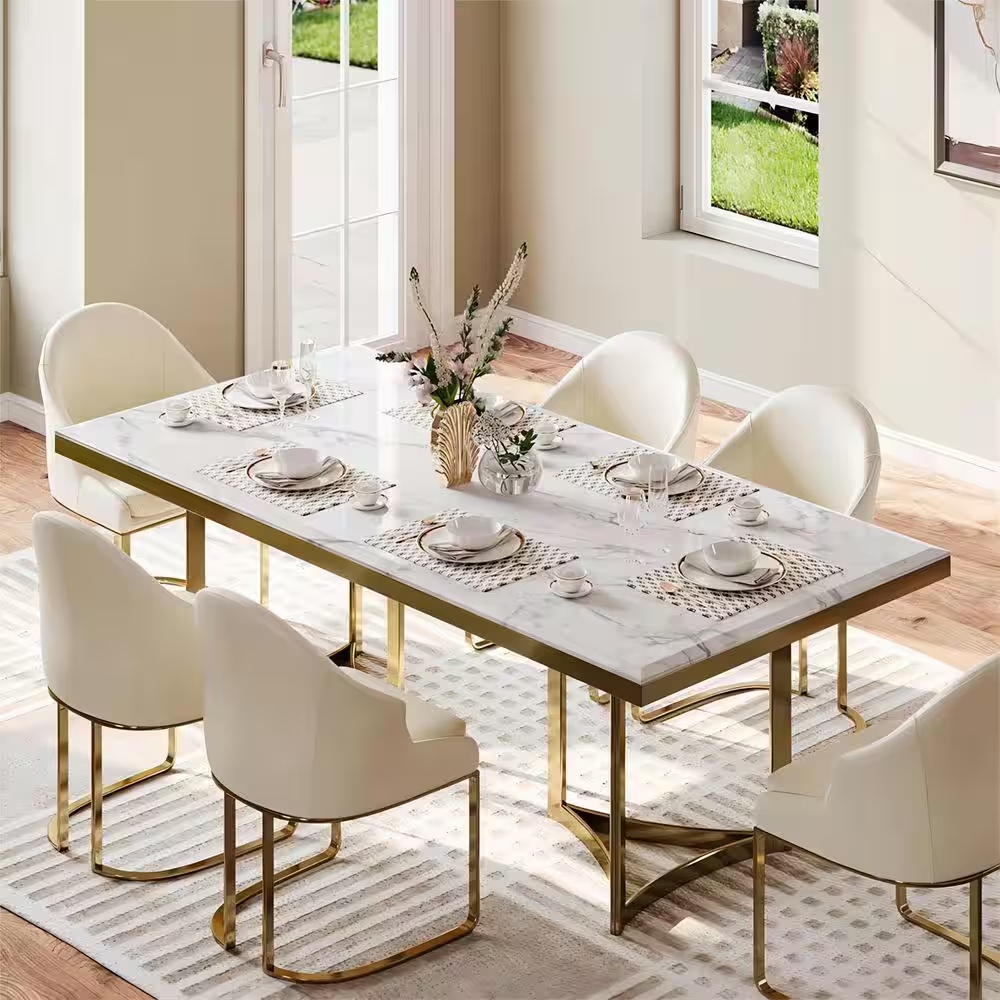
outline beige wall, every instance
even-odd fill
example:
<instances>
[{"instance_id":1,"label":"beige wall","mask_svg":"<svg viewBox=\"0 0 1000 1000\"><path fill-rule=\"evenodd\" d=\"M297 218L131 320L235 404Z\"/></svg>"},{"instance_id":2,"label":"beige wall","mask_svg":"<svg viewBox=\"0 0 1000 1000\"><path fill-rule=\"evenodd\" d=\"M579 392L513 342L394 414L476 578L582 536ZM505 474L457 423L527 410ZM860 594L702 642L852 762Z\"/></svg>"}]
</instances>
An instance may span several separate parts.
<instances>
[{"instance_id":1,"label":"beige wall","mask_svg":"<svg viewBox=\"0 0 1000 1000\"><path fill-rule=\"evenodd\" d=\"M507 251L501 244L499 205L500 179L500 0L458 0L456 7L455 82L455 279L456 313L461 311L474 284L480 284L485 295L490 295L499 279L499 256Z\"/></svg>"},{"instance_id":2,"label":"beige wall","mask_svg":"<svg viewBox=\"0 0 1000 1000\"><path fill-rule=\"evenodd\" d=\"M809 382L844 384L861 395L884 426L991 459L1000 459L1000 281L1000 193L939 178L931 170L933 115L933 0L883 0L829 4L823 13L822 265L818 275L681 236L642 240L644 211L656 198L651 183L677 189L676 144L662 156L643 116L652 101L641 58L653 24L667 62L664 86L676 86L675 0L618 0L613 18L604 0L508 0L502 7L501 247L527 239L532 256L516 305L533 313L605 336L633 327L670 331L687 343L701 368L773 390ZM664 165L658 176L643 170L649 159ZM892 58L886 58L886 39L892 39Z\"/></svg>"},{"instance_id":3,"label":"beige wall","mask_svg":"<svg viewBox=\"0 0 1000 1000\"><path fill-rule=\"evenodd\" d=\"M214 375L220 379L243 371L243 9L242 0L86 0L85 301L123 300L144 309L170 328Z\"/></svg>"}]
</instances>

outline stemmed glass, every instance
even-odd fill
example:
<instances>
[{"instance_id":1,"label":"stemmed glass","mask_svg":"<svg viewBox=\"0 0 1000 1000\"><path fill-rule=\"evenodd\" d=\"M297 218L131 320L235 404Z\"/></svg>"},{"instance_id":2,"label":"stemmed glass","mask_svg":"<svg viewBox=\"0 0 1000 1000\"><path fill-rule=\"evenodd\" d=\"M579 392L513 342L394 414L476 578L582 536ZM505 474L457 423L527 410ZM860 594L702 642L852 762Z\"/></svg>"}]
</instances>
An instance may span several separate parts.
<instances>
[{"instance_id":1,"label":"stemmed glass","mask_svg":"<svg viewBox=\"0 0 1000 1000\"><path fill-rule=\"evenodd\" d=\"M319 418L312 410L313 395L317 372L316 367L316 355L317 345L315 339L304 339L299 343L298 362L298 377L306 389L306 397L304 421L314 421Z\"/></svg>"},{"instance_id":2,"label":"stemmed glass","mask_svg":"<svg viewBox=\"0 0 1000 1000\"><path fill-rule=\"evenodd\" d=\"M654 463L650 465L648 479L645 485L646 499L646 508L652 519L657 517L668 502L669 496L669 471L667 462L665 458L662 463Z\"/></svg>"},{"instance_id":3,"label":"stemmed glass","mask_svg":"<svg viewBox=\"0 0 1000 1000\"><path fill-rule=\"evenodd\" d=\"M289 425L285 418L285 410L287 401L294 391L294 375L292 366L287 360L277 360L271 366L268 383L270 391L278 403L279 411L279 418L278 427L285 428Z\"/></svg>"}]
</instances>

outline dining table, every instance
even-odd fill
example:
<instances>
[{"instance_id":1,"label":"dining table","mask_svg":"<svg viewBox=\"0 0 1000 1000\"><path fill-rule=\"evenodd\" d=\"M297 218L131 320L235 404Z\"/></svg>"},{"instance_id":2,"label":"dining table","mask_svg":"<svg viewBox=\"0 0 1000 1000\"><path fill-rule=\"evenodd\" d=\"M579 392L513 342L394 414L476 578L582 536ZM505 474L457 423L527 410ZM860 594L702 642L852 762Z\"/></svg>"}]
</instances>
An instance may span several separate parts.
<instances>
[{"instance_id":1,"label":"dining table","mask_svg":"<svg viewBox=\"0 0 1000 1000\"><path fill-rule=\"evenodd\" d=\"M751 857L752 830L661 824L627 815L625 770L629 705L642 709L764 656L771 771L792 758L792 644L949 576L948 551L741 479L703 468L700 488L650 512L640 530L625 531L618 521L622 499L605 472L644 446L526 404L522 427L556 418L562 446L542 452L543 474L537 490L520 496L501 496L474 480L462 488L445 488L434 468L429 447L430 413L417 404L399 365L379 363L369 348L351 345L318 353L317 405L308 414L292 406L283 425L271 411L239 410L231 401L230 381L188 394L195 419L185 427L165 426L163 399L60 429L55 434L55 451L85 467L178 505L187 521L187 588L205 587L205 524L215 522L345 579L350 627L333 659L347 666L363 666L362 597L367 591L387 598L387 675L394 684L405 685L404 610L410 607L546 667L548 740L548 814L580 838L608 876L610 932L617 935L648 904L711 872ZM570 800L567 794L567 681L581 681L600 693L608 719L608 806L601 811ZM681 558L725 538L748 538L783 562L785 576L772 587L733 594L699 589L677 573ZM461 513L486 516L517 528L526 544L510 561L484 566L453 565L435 560L419 543L424 529ZM248 464L289 444L310 446L341 459L348 473L342 487L293 493L269 490L247 475ZM699 853L629 893L626 884L626 843L630 838L695 848ZM592 590L580 599L566 600L552 592L552 569L578 559L588 571ZM735 497L758 494L770 518L758 528L734 523L729 512ZM388 502L376 510L356 510L348 486L374 477Z\"/></svg>"}]
</instances>

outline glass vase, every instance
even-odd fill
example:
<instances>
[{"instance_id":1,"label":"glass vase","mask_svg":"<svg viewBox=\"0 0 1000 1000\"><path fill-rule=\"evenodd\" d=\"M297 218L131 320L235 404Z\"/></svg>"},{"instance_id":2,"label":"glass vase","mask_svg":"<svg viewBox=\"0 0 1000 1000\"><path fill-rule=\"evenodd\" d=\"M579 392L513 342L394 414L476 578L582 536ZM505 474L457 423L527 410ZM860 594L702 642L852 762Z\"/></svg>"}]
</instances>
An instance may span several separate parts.
<instances>
[{"instance_id":1,"label":"glass vase","mask_svg":"<svg viewBox=\"0 0 1000 1000\"><path fill-rule=\"evenodd\" d=\"M478 475L483 486L500 496L520 496L531 492L537 488L542 476L542 462L533 450L523 455L514 463L501 463L491 451L484 452L479 464Z\"/></svg>"}]
</instances>

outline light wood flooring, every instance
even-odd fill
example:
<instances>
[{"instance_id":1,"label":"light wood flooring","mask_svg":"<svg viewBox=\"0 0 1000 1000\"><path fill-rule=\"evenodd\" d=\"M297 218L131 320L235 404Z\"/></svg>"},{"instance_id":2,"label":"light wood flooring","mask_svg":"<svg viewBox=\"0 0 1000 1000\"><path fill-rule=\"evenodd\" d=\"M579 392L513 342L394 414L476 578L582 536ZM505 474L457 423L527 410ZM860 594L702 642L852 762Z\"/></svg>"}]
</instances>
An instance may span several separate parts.
<instances>
[{"instance_id":1,"label":"light wood flooring","mask_svg":"<svg viewBox=\"0 0 1000 1000\"><path fill-rule=\"evenodd\" d=\"M853 624L964 669L1000 649L1000 496L887 459L883 467L876 520L883 526L952 551L952 577L857 620ZM148 996L72 948L5 911L0 911L0 1000L104 1000L108 998L144 998ZM0 555L30 546L30 520L35 511L55 508L47 490L44 438L9 423L0 424ZM577 361L573 355L514 337L497 366L496 388L535 401ZM701 407L698 454L702 458L727 437L744 414L740 411L706 400Z\"/></svg>"}]
</instances>

